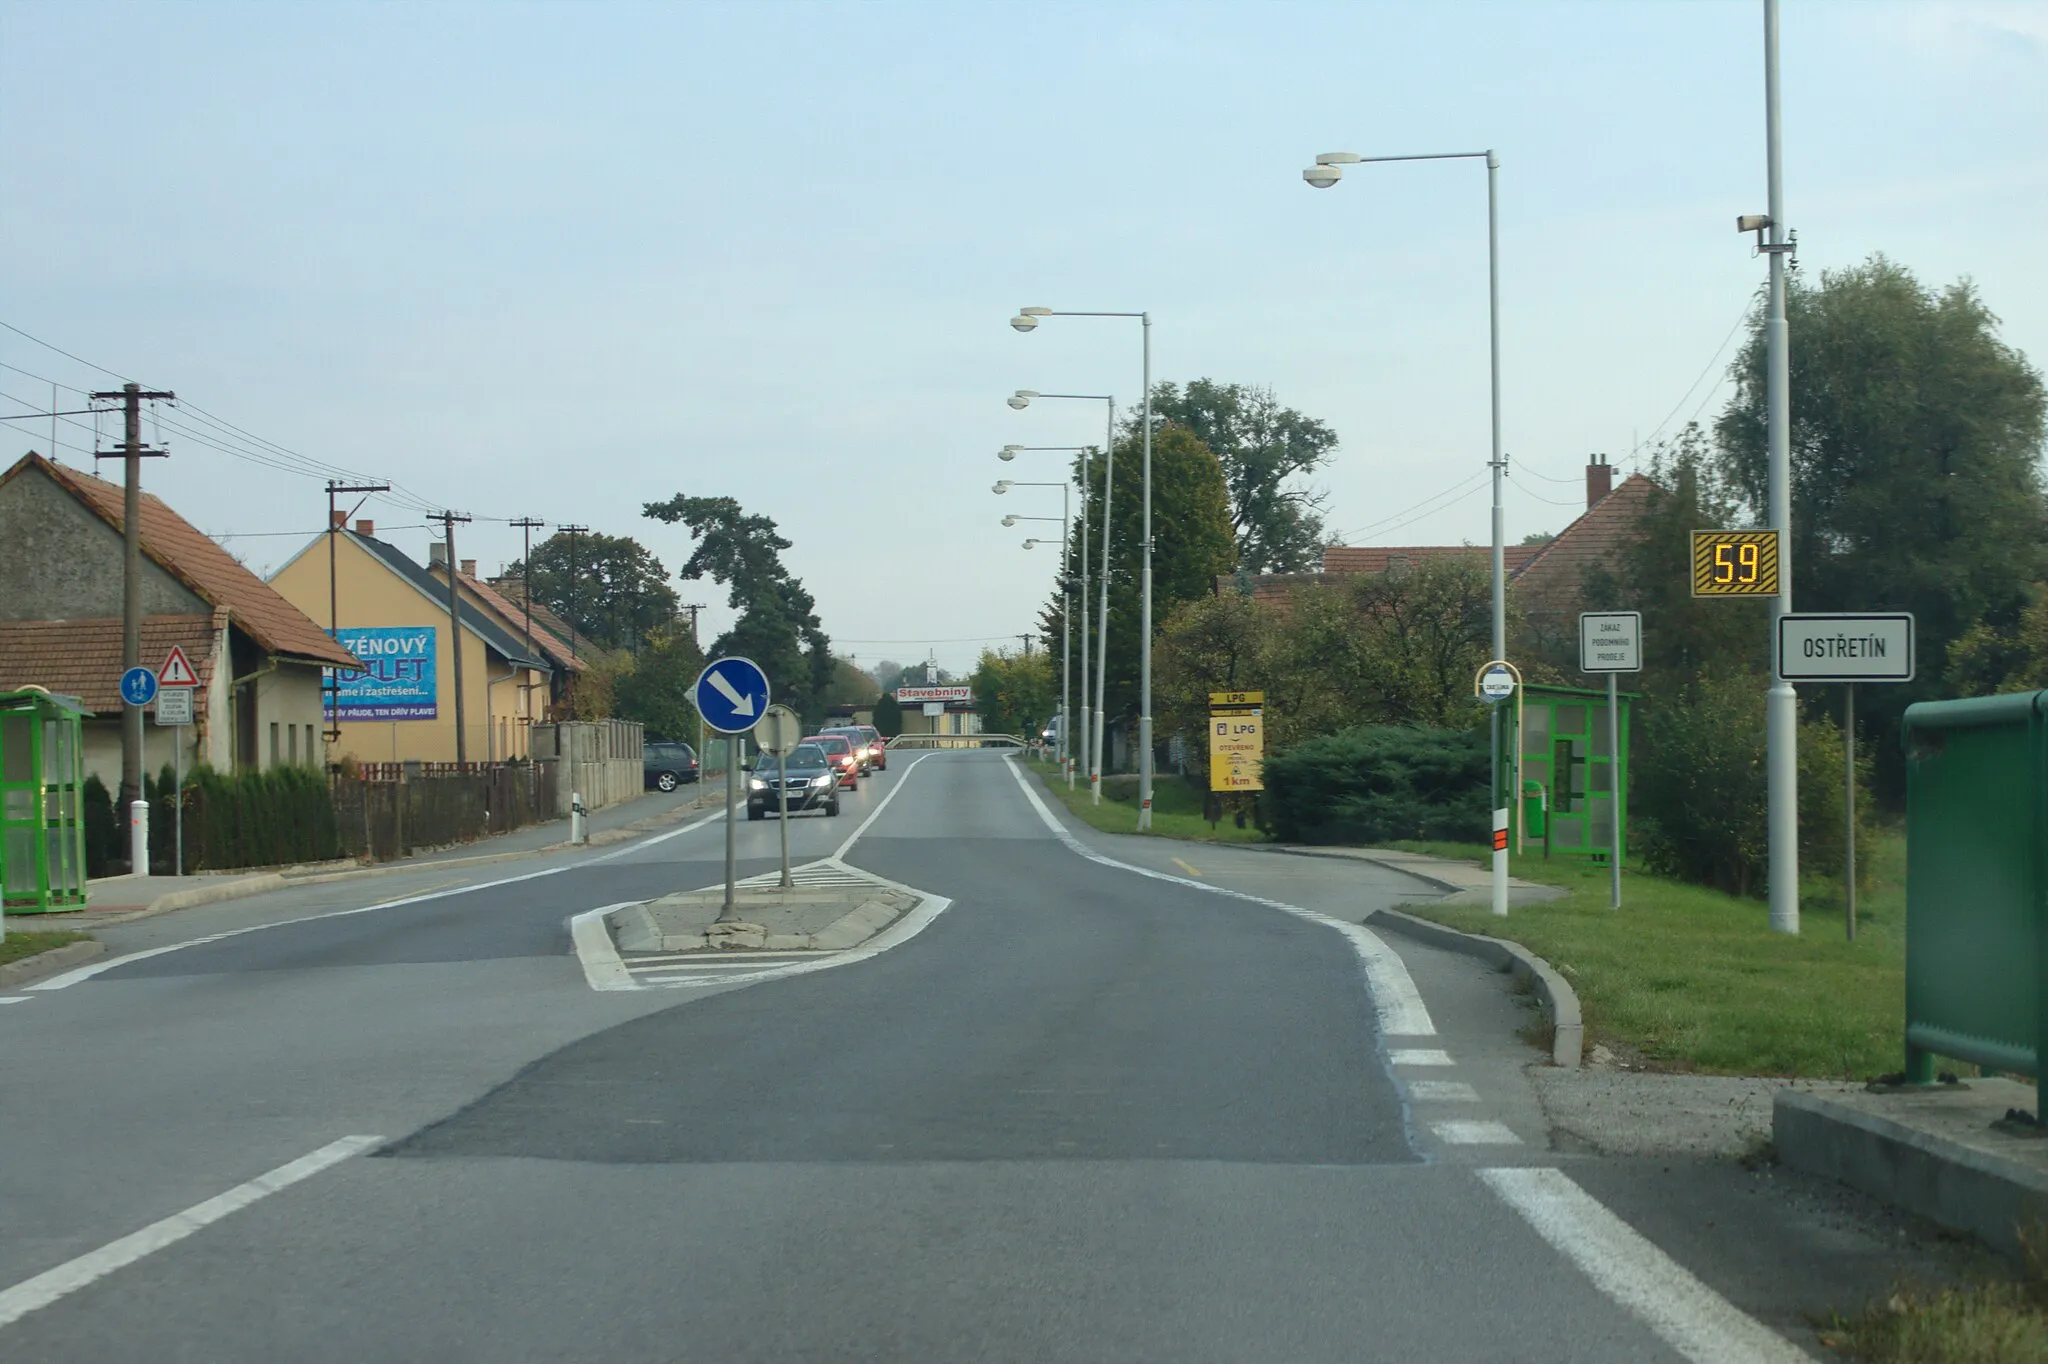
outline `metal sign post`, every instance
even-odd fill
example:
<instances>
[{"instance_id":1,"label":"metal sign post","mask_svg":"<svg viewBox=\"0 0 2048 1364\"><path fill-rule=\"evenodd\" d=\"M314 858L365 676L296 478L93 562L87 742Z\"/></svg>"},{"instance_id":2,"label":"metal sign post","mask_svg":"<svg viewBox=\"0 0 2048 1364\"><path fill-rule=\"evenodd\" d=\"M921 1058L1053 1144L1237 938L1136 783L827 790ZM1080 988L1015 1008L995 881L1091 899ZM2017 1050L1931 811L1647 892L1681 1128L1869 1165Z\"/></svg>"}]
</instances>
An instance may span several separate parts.
<instances>
[{"instance_id":1,"label":"metal sign post","mask_svg":"<svg viewBox=\"0 0 2048 1364\"><path fill-rule=\"evenodd\" d=\"M157 725L173 727L174 875L182 877L182 758L183 736L176 729L193 723L194 694L200 680L181 647L174 644L157 674L159 688L156 704Z\"/></svg>"},{"instance_id":2,"label":"metal sign post","mask_svg":"<svg viewBox=\"0 0 2048 1364\"><path fill-rule=\"evenodd\" d=\"M1624 769L1620 747L1618 673L1641 670L1641 615L1636 612L1582 613L1580 614L1581 671L1606 674L1610 785L1610 851L1611 908L1620 908L1623 793L1620 780Z\"/></svg>"},{"instance_id":3,"label":"metal sign post","mask_svg":"<svg viewBox=\"0 0 2048 1364\"><path fill-rule=\"evenodd\" d=\"M772 754L778 758L778 812L780 835L781 874L778 886L785 889L793 887L789 855L786 757L802 738L801 721L794 711L784 705L772 705L766 710L756 731L756 738L763 752Z\"/></svg>"},{"instance_id":4,"label":"metal sign post","mask_svg":"<svg viewBox=\"0 0 2048 1364\"><path fill-rule=\"evenodd\" d=\"M1858 682L1908 682L1916 673L1915 617L1910 613L1849 614L1839 613L1787 613L1777 618L1777 678L1784 682L1837 683L1845 684L1844 756L1845 768L1845 930L1850 942L1856 937L1855 766L1855 688Z\"/></svg>"},{"instance_id":5,"label":"metal sign post","mask_svg":"<svg viewBox=\"0 0 2048 1364\"><path fill-rule=\"evenodd\" d=\"M725 874L724 900L719 922L728 922L734 917L736 870L735 818L736 804L737 738L754 728L767 709L771 690L762 668L744 657L729 657L708 663L693 688L693 702L706 725L729 738L726 785Z\"/></svg>"},{"instance_id":6,"label":"metal sign post","mask_svg":"<svg viewBox=\"0 0 2048 1364\"><path fill-rule=\"evenodd\" d=\"M1521 678L1518 670L1505 660L1493 660L1483 665L1475 677L1475 694L1487 703L1491 714L1492 754L1491 806L1492 818L1492 913L1500 918L1508 915L1508 835L1509 815L1508 798L1502 782L1513 780L1514 762L1503 763L1500 751L1503 726L1500 705L1520 692Z\"/></svg>"}]
</instances>

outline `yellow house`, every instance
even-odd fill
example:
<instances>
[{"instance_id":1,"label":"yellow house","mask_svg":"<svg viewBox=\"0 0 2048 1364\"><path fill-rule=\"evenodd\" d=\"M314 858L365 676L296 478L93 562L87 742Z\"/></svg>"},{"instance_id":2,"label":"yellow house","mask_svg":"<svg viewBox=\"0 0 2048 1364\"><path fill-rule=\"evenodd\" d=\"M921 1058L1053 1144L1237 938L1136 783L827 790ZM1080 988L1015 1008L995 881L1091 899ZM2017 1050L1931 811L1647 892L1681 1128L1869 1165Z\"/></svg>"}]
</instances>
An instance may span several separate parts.
<instances>
[{"instance_id":1,"label":"yellow house","mask_svg":"<svg viewBox=\"0 0 2048 1364\"><path fill-rule=\"evenodd\" d=\"M547 696L551 668L543 655L467 598L459 602L462 730L458 743L456 676L446 582L374 534L374 523L360 520L352 531L338 521L328 534L316 537L270 577L270 586L316 621L333 624L339 641L364 662L363 670L331 676L326 706L330 761L352 756L357 762L498 762L526 757L536 702Z\"/></svg>"}]
</instances>

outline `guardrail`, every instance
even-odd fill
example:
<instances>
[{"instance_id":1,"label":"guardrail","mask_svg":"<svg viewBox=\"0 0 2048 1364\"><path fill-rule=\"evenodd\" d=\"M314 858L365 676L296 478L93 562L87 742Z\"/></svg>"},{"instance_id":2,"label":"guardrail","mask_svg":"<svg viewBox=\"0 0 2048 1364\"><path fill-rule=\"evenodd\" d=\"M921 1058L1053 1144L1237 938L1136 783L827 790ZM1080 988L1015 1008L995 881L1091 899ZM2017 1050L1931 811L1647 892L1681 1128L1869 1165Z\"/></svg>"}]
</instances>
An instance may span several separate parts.
<instances>
[{"instance_id":1,"label":"guardrail","mask_svg":"<svg viewBox=\"0 0 2048 1364\"><path fill-rule=\"evenodd\" d=\"M1027 741L1016 735L996 734L952 735L944 734L905 734L886 740L889 751L912 748L978 749L993 748L1023 749L1029 747Z\"/></svg>"}]
</instances>

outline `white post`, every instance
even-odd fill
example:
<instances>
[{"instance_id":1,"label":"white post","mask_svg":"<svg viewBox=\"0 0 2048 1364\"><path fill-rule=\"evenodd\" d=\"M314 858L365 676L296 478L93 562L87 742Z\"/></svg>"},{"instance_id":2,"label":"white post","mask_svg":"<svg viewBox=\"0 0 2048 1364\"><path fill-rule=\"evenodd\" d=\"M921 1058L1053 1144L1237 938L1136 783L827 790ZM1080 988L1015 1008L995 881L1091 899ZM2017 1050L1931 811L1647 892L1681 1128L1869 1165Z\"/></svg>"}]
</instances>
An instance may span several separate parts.
<instances>
[{"instance_id":1,"label":"white post","mask_svg":"<svg viewBox=\"0 0 2048 1364\"><path fill-rule=\"evenodd\" d=\"M1855 682L1846 685L1844 729L1845 785L1846 929L1848 941L1855 941L1857 928L1856 849L1856 769Z\"/></svg>"},{"instance_id":2,"label":"white post","mask_svg":"<svg viewBox=\"0 0 2048 1364\"><path fill-rule=\"evenodd\" d=\"M587 842L585 809L580 792L572 791L571 822L571 845L581 845Z\"/></svg>"},{"instance_id":3,"label":"white post","mask_svg":"<svg viewBox=\"0 0 2048 1364\"><path fill-rule=\"evenodd\" d=\"M1620 748L1618 714L1618 675L1610 671L1607 676L1608 690L1608 717L1611 844L1610 850L1611 886L1611 908L1621 908L1621 872L1623 797L1622 782L1623 767Z\"/></svg>"},{"instance_id":4,"label":"white post","mask_svg":"<svg viewBox=\"0 0 2048 1364\"><path fill-rule=\"evenodd\" d=\"M146 876L150 874L149 843L149 803L138 796L130 804L130 855L131 875Z\"/></svg>"},{"instance_id":5,"label":"white post","mask_svg":"<svg viewBox=\"0 0 2048 1364\"><path fill-rule=\"evenodd\" d=\"M788 826L786 748L778 755L778 809L780 836L781 873L779 886L786 889L794 887L790 864ZM779 735L779 741L787 742L787 735Z\"/></svg>"},{"instance_id":6,"label":"white post","mask_svg":"<svg viewBox=\"0 0 2048 1364\"><path fill-rule=\"evenodd\" d=\"M1496 917L1508 917L1508 810L1504 807L1496 807L1493 818L1492 884L1491 910ZM1495 733L1500 732L1499 707L1501 703L1495 702Z\"/></svg>"},{"instance_id":7,"label":"white post","mask_svg":"<svg viewBox=\"0 0 2048 1364\"><path fill-rule=\"evenodd\" d=\"M1148 831L1152 826L1153 783L1154 770L1151 672L1153 635L1153 560L1151 443L1150 312L1141 315L1143 342L1142 380L1144 385L1142 409L1143 506L1142 523L1143 552L1140 657L1140 703L1139 732L1140 754L1138 831Z\"/></svg>"},{"instance_id":8,"label":"white post","mask_svg":"<svg viewBox=\"0 0 2048 1364\"><path fill-rule=\"evenodd\" d=\"M1789 439L1789 369L1787 343L1784 210L1782 192L1777 0L1764 0L1769 249L1769 293L1766 331L1770 525L1779 532L1780 591L1773 604L1771 625L1774 660L1779 617L1792 611L1791 481ZM1768 778L1769 919L1772 930L1790 934L1799 933L1797 766L1797 697L1792 683L1774 679L1767 696Z\"/></svg>"}]
</instances>

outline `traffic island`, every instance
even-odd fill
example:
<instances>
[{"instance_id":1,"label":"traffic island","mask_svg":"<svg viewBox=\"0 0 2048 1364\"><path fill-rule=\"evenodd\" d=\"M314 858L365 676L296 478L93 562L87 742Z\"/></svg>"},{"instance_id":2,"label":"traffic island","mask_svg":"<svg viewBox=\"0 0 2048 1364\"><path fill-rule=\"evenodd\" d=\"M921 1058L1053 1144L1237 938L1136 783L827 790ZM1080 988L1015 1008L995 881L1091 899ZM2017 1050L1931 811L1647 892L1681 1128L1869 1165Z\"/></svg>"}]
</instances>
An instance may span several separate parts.
<instances>
[{"instance_id":1,"label":"traffic island","mask_svg":"<svg viewBox=\"0 0 2048 1364\"><path fill-rule=\"evenodd\" d=\"M725 898L722 886L676 894L611 912L606 918L619 951L629 962L634 954L751 951L840 951L857 946L897 921L920 902L917 895L875 884L777 887L741 885L734 890L735 918L720 923Z\"/></svg>"}]
</instances>

